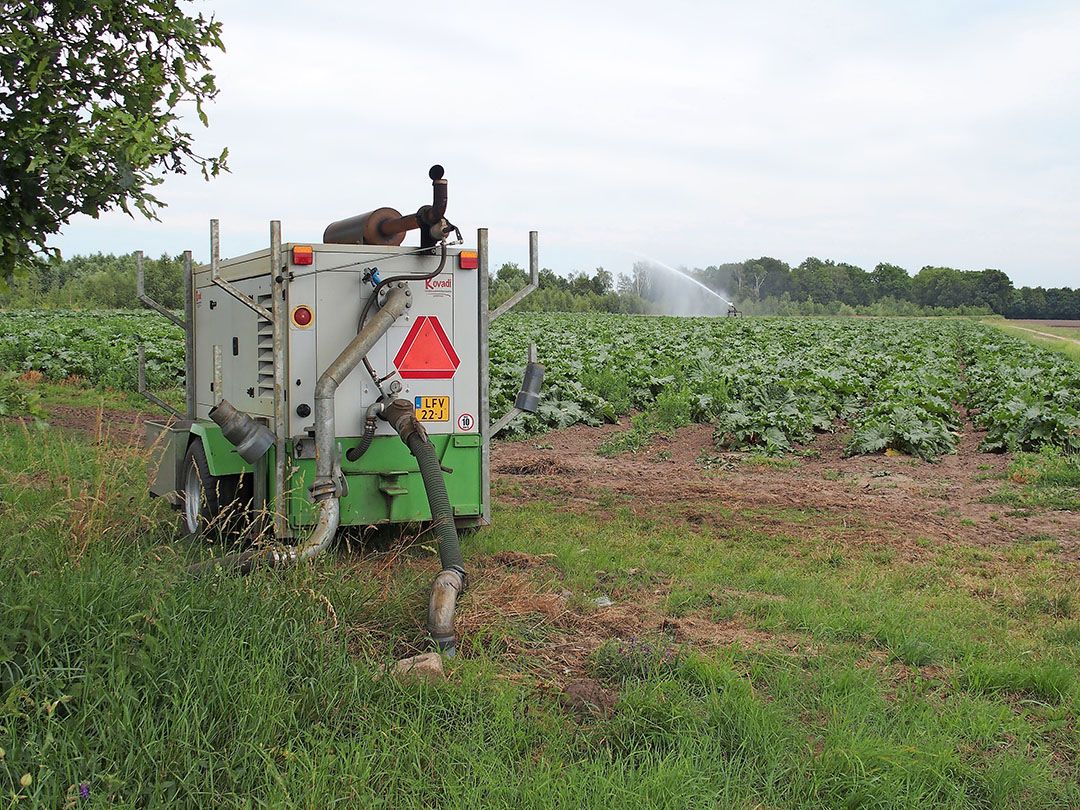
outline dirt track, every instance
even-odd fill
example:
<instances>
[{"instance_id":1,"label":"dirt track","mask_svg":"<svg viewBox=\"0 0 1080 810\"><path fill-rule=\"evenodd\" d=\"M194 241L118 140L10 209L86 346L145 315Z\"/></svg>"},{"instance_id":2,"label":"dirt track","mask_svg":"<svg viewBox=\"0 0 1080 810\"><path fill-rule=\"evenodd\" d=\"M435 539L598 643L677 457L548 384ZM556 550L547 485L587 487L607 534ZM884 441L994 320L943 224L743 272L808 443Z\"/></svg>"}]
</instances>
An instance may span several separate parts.
<instances>
[{"instance_id":1,"label":"dirt track","mask_svg":"<svg viewBox=\"0 0 1080 810\"><path fill-rule=\"evenodd\" d=\"M1018 320L1007 320L1006 324L1028 324L1032 326L1075 328L1080 328L1080 320L1040 320L1020 319Z\"/></svg>"},{"instance_id":2,"label":"dirt track","mask_svg":"<svg viewBox=\"0 0 1080 810\"><path fill-rule=\"evenodd\" d=\"M1008 325L1026 332L1050 339L1063 341L1069 343L1080 346L1080 340L1075 339L1026 327L1015 323L1009 323ZM1059 322L1070 327L1076 322ZM1046 324L1052 326L1057 324Z\"/></svg>"}]
</instances>

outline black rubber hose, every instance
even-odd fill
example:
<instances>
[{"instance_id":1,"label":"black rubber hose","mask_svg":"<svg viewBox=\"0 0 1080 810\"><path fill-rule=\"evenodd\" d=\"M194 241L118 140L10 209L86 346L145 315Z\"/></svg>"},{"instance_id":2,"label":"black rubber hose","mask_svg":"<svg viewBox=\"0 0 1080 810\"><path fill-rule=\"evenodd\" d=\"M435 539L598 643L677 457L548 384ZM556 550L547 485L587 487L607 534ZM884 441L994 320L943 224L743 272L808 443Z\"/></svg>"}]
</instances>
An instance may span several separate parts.
<instances>
[{"instance_id":1,"label":"black rubber hose","mask_svg":"<svg viewBox=\"0 0 1080 810\"><path fill-rule=\"evenodd\" d=\"M439 539L438 547L441 564L444 570L454 570L464 575L464 562L456 529L453 512L449 499L441 466L434 445L420 433L413 433L408 440L409 450L417 460L424 484L433 522L433 527Z\"/></svg>"},{"instance_id":2,"label":"black rubber hose","mask_svg":"<svg viewBox=\"0 0 1080 810\"><path fill-rule=\"evenodd\" d=\"M375 418L368 417L365 421L365 427L361 439L358 445L346 451L346 459L351 462L359 460L369 449L373 441L377 426Z\"/></svg>"},{"instance_id":3,"label":"black rubber hose","mask_svg":"<svg viewBox=\"0 0 1080 810\"><path fill-rule=\"evenodd\" d=\"M447 256L447 246L445 241L442 241L440 260L435 270L427 274L393 276L383 279L374 287L363 308L358 323L357 332L361 330L373 306L377 304L379 294L382 289L395 282L402 281L423 281L433 279L441 273L445 267Z\"/></svg>"}]
</instances>

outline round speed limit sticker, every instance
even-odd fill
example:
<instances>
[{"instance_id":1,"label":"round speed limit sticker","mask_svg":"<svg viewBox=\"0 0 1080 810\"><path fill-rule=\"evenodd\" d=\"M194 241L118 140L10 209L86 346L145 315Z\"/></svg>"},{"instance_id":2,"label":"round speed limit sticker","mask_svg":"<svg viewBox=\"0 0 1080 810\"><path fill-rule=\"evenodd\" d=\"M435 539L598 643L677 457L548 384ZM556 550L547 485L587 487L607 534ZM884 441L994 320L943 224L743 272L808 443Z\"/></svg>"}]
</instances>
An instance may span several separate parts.
<instances>
[{"instance_id":1,"label":"round speed limit sticker","mask_svg":"<svg viewBox=\"0 0 1080 810\"><path fill-rule=\"evenodd\" d=\"M470 431L474 429L476 421L472 414L466 413L459 414L457 421L457 426L460 431Z\"/></svg>"}]
</instances>

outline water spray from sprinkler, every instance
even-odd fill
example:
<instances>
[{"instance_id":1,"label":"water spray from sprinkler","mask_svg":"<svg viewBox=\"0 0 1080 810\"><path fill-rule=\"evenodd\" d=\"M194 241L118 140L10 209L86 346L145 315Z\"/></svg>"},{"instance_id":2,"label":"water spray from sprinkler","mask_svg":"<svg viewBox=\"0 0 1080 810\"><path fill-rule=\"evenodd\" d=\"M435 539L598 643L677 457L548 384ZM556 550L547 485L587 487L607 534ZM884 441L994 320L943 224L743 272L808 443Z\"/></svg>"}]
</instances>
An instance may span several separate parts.
<instances>
[{"instance_id":1,"label":"water spray from sprinkler","mask_svg":"<svg viewBox=\"0 0 1080 810\"><path fill-rule=\"evenodd\" d=\"M722 301L730 307L733 303L700 281L686 273L646 255L638 254L653 264L674 273L696 285L703 290Z\"/></svg>"}]
</instances>

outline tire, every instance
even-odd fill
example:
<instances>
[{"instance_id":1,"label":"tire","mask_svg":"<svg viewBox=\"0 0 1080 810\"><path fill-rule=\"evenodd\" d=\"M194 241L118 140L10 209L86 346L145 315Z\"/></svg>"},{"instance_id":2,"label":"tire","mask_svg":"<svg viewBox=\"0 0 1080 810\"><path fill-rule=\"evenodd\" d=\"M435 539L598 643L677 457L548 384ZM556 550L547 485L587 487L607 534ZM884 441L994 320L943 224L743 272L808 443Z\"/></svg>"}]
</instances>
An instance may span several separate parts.
<instances>
[{"instance_id":1,"label":"tire","mask_svg":"<svg viewBox=\"0 0 1080 810\"><path fill-rule=\"evenodd\" d=\"M250 496L246 495L244 483L239 475L217 476L211 475L202 441L195 439L189 446L183 463L181 480L180 529L183 536L190 538L218 539L236 532L244 524L250 504Z\"/></svg>"}]
</instances>

